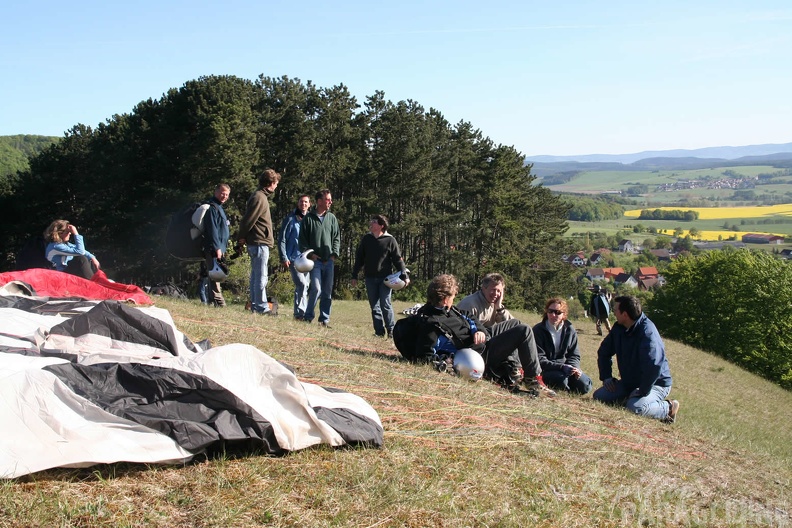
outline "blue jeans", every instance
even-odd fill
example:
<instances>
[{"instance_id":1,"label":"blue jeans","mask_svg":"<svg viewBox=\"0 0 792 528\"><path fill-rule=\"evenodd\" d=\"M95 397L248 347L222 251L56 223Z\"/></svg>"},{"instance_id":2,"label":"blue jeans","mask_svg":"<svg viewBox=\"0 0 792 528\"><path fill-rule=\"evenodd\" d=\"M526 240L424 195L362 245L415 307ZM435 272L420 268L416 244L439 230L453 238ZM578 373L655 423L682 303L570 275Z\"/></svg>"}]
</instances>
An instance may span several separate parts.
<instances>
[{"instance_id":1,"label":"blue jeans","mask_svg":"<svg viewBox=\"0 0 792 528\"><path fill-rule=\"evenodd\" d=\"M294 266L294 261L289 267L290 272L295 287L293 312L294 318L304 319L308 300L308 290L310 279L309 273L302 273L297 271Z\"/></svg>"},{"instance_id":2,"label":"blue jeans","mask_svg":"<svg viewBox=\"0 0 792 528\"><path fill-rule=\"evenodd\" d=\"M391 301L391 288L387 287L384 282L384 278L378 278L366 277L365 280L366 291L371 310L373 324L376 335L383 336L391 333L395 323L395 319Z\"/></svg>"},{"instance_id":3,"label":"blue jeans","mask_svg":"<svg viewBox=\"0 0 792 528\"><path fill-rule=\"evenodd\" d=\"M250 291L251 301L251 311L254 313L265 313L269 311L269 306L267 302L266 287L268 280L268 275L269 247L265 245L247 245L248 253L251 259Z\"/></svg>"},{"instance_id":4,"label":"blue jeans","mask_svg":"<svg viewBox=\"0 0 792 528\"><path fill-rule=\"evenodd\" d=\"M211 297L210 282L208 277L202 277L200 280L198 290L199 298L203 304L209 304L211 301Z\"/></svg>"},{"instance_id":5,"label":"blue jeans","mask_svg":"<svg viewBox=\"0 0 792 528\"><path fill-rule=\"evenodd\" d=\"M310 273L310 280L307 303L304 320L310 323L314 318L317 299L319 299L319 306L320 314L318 319L319 323L329 323L332 303L332 291L334 279L334 261L331 259L326 262L318 260L314 261L314 266Z\"/></svg>"},{"instance_id":6,"label":"blue jeans","mask_svg":"<svg viewBox=\"0 0 792 528\"><path fill-rule=\"evenodd\" d=\"M593 384L592 379L583 372L578 379L566 374L561 370L544 370L542 373L543 380L548 387L555 389L569 391L574 393L585 394L592 390Z\"/></svg>"},{"instance_id":7,"label":"blue jeans","mask_svg":"<svg viewBox=\"0 0 792 528\"><path fill-rule=\"evenodd\" d=\"M592 395L593 399L608 404L624 404L628 410L636 414L662 420L668 416L669 408L669 403L665 401L671 391L671 387L653 386L649 394L643 397L630 397L631 391L628 392L621 380L617 380L617 390L612 392L608 390L603 386L597 389Z\"/></svg>"}]
</instances>

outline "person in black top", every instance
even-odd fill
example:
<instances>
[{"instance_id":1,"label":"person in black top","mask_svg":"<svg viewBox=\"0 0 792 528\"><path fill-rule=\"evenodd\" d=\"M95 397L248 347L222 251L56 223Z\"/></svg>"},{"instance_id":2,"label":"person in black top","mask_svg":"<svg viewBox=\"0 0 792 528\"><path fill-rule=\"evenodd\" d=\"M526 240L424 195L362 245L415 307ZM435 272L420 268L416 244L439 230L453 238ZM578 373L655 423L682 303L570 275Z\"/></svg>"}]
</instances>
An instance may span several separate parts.
<instances>
[{"instance_id":1,"label":"person in black top","mask_svg":"<svg viewBox=\"0 0 792 528\"><path fill-rule=\"evenodd\" d=\"M357 287L357 277L362 267L364 271L366 291L370 306L375 335L391 338L395 320L391 299L392 289L385 284L386 277L392 273L394 268L398 269L401 273L400 277L404 282L406 287L409 283L408 273L397 242L393 236L387 232L389 225L387 217L379 214L371 216L368 233L364 235L356 250L355 260L352 271L352 286Z\"/></svg>"}]
</instances>

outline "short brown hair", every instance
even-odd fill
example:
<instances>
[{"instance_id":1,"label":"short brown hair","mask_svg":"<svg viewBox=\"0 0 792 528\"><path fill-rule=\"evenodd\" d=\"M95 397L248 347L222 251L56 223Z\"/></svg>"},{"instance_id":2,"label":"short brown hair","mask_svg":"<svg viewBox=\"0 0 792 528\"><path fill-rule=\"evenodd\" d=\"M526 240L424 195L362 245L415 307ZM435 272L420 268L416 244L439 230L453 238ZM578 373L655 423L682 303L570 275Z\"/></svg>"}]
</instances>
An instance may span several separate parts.
<instances>
[{"instance_id":1,"label":"short brown hair","mask_svg":"<svg viewBox=\"0 0 792 528\"><path fill-rule=\"evenodd\" d=\"M274 170L268 168L263 171L259 178L259 186L263 188L269 187L272 183L279 182L281 178L280 174Z\"/></svg>"},{"instance_id":2,"label":"short brown hair","mask_svg":"<svg viewBox=\"0 0 792 528\"><path fill-rule=\"evenodd\" d=\"M433 278L429 284L427 290L427 304L433 306L437 306L443 303L446 298L453 297L458 293L458 283L456 277L451 274L442 274Z\"/></svg>"}]
</instances>

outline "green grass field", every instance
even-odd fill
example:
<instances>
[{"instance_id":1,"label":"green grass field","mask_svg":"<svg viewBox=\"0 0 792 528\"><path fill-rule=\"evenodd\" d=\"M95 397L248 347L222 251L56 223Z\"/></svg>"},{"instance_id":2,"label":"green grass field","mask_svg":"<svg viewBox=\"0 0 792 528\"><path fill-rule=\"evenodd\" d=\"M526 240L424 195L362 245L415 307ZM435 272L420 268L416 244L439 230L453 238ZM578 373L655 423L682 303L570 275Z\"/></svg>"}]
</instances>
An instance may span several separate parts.
<instances>
[{"instance_id":1,"label":"green grass field","mask_svg":"<svg viewBox=\"0 0 792 528\"><path fill-rule=\"evenodd\" d=\"M600 193L608 191L624 191L631 185L644 184L652 186L674 183L680 181L710 178L724 178L724 171L731 171L746 177L752 177L765 173L772 173L780 170L771 166L740 166L736 167L722 167L709 169L687 170L666 170L652 171L648 170L626 171L585 171L580 173L569 182L562 185L554 185L549 187L552 191L575 193ZM716 196L721 198L732 195L733 191L729 189L718 190L708 189L691 189L664 193L649 193L652 199L668 200L678 201L678 197L687 194L696 197ZM792 190L792 185L781 185L769 190L779 192ZM756 187L756 192L762 191L764 186Z\"/></svg>"},{"instance_id":2,"label":"green grass field","mask_svg":"<svg viewBox=\"0 0 792 528\"><path fill-rule=\"evenodd\" d=\"M540 526L544 527L695 526L789 526L792 521L792 394L716 357L675 342L666 342L674 383L673 397L683 402L677 424L667 425L595 403L590 396L535 400L510 394L487 382L469 383L429 368L400 361L391 343L373 336L366 302L335 301L331 330L295 322L290 317L254 318L237 305L217 310L190 302L159 298L156 305L170 310L177 324L193 340L209 338L216 344L249 343L294 367L302 380L354 392L369 401L379 413L386 431L383 449L308 449L279 458L261 457L223 458L179 466L117 464L86 469L58 469L0 483L0 526L131 527L367 526L374 527ZM574 321L580 333L584 369L596 379L595 353L599 342L591 322ZM537 314L517 313L526 322L537 323Z\"/></svg>"}]
</instances>

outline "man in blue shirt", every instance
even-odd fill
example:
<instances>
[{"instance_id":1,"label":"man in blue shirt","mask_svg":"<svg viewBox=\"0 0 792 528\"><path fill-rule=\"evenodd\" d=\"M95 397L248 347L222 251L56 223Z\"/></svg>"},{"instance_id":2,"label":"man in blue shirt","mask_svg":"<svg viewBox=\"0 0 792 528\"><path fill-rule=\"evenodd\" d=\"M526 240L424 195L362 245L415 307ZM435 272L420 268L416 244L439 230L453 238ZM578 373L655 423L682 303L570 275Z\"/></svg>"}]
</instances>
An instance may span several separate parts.
<instances>
[{"instance_id":1,"label":"man in blue shirt","mask_svg":"<svg viewBox=\"0 0 792 528\"><path fill-rule=\"evenodd\" d=\"M614 314L618 322L601 343L598 352L599 376L604 385L593 393L593 399L610 404L623 404L631 411L639 415L647 416L670 423L675 421L680 406L678 400L667 400L672 384L672 380L663 342L656 327L643 312L639 299L632 296L619 296L614 301ZM621 379L614 377L612 369L612 359L615 354Z\"/></svg>"},{"instance_id":2,"label":"man in blue shirt","mask_svg":"<svg viewBox=\"0 0 792 528\"><path fill-rule=\"evenodd\" d=\"M293 264L300 254L299 242L300 224L310 208L310 196L306 194L299 197L295 210L285 217L281 225L278 248L282 265L290 271L295 288L293 308L293 315L296 320L304 320L308 299L307 297L310 278L310 274L297 271Z\"/></svg>"}]
</instances>

